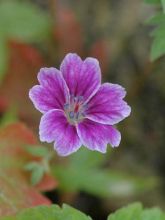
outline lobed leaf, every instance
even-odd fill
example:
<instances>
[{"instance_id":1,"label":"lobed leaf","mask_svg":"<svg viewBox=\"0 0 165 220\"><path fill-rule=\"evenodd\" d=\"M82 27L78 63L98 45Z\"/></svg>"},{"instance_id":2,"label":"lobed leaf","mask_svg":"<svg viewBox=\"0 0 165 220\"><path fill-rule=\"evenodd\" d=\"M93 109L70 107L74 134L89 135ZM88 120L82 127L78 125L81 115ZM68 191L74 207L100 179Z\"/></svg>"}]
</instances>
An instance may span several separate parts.
<instances>
[{"instance_id":1,"label":"lobed leaf","mask_svg":"<svg viewBox=\"0 0 165 220\"><path fill-rule=\"evenodd\" d=\"M122 208L121 208L114 213L109 216L108 219L109 220L143 220L165 220L165 214L158 208L142 209L142 205L139 203L134 203L132 204L131 204Z\"/></svg>"},{"instance_id":2,"label":"lobed leaf","mask_svg":"<svg viewBox=\"0 0 165 220\"><path fill-rule=\"evenodd\" d=\"M165 54L165 38L161 36L158 36L154 38L151 49L151 54L150 58L151 56L151 61L153 61Z\"/></svg>"},{"instance_id":3,"label":"lobed leaf","mask_svg":"<svg viewBox=\"0 0 165 220\"><path fill-rule=\"evenodd\" d=\"M129 205L118 210L113 214L111 214L108 218L108 220L141 220L142 206L140 203L136 203Z\"/></svg>"},{"instance_id":4,"label":"lobed leaf","mask_svg":"<svg viewBox=\"0 0 165 220\"><path fill-rule=\"evenodd\" d=\"M158 14L153 16L148 19L147 19L146 23L148 24L155 25L165 25L165 14L161 12L162 13L158 13Z\"/></svg>"},{"instance_id":5,"label":"lobed leaf","mask_svg":"<svg viewBox=\"0 0 165 220\"><path fill-rule=\"evenodd\" d=\"M44 157L48 155L49 153L49 152L48 148L47 148L43 146L38 145L38 146L33 147L35 146L26 146L26 150L31 154L34 156L40 157Z\"/></svg>"},{"instance_id":6,"label":"lobed leaf","mask_svg":"<svg viewBox=\"0 0 165 220\"><path fill-rule=\"evenodd\" d=\"M21 211L16 217L9 217L0 219L1 220L46 220L44 219L51 220L92 220L91 218L87 216L83 213L69 206L64 204L61 209L60 207L56 205L49 206L39 206L35 208L32 208Z\"/></svg>"},{"instance_id":7,"label":"lobed leaf","mask_svg":"<svg viewBox=\"0 0 165 220\"><path fill-rule=\"evenodd\" d=\"M50 204L50 201L39 192L39 189L50 189L50 185L48 184L44 186L40 187L36 186L36 187L32 186L30 183L28 172L24 170L25 164L32 162L39 161L40 159L33 156L28 153L24 147L26 145L32 145L36 146L37 143L35 138L31 132L24 125L20 123L15 123L17 124L12 124L7 126L0 129L0 207L1 205L0 212L0 216L2 216L14 214L21 210L21 209L38 205L46 204ZM42 178L44 183L48 181L52 183L53 181L52 189L56 186L55 180L51 177L47 175ZM33 177L35 183L39 178L41 182L41 173L39 170L39 174L34 173L38 177ZM44 179L48 179L45 181Z\"/></svg>"},{"instance_id":8,"label":"lobed leaf","mask_svg":"<svg viewBox=\"0 0 165 220\"><path fill-rule=\"evenodd\" d=\"M150 209L147 209L143 211L142 215L141 220L165 220L165 214L158 208L154 208Z\"/></svg>"},{"instance_id":9,"label":"lobed leaf","mask_svg":"<svg viewBox=\"0 0 165 220\"><path fill-rule=\"evenodd\" d=\"M151 61L153 61L159 58L165 54L165 28L164 30L165 24L165 13L162 13L162 12L158 14L154 16L153 16L146 21L147 24L156 25L157 25L157 27L151 34L152 37L154 38L152 43L150 57ZM163 0L164 4L165 4L164 0ZM162 6L165 7L165 5Z\"/></svg>"},{"instance_id":10,"label":"lobed leaf","mask_svg":"<svg viewBox=\"0 0 165 220\"><path fill-rule=\"evenodd\" d=\"M40 206L33 208L29 208L19 212L16 216L10 217L4 217L0 218L0 220L46 220L44 219L53 220L92 220L90 217L72 207L65 204L64 204L61 209L58 205L44 206ZM107 220L165 220L165 215L161 210L157 208L143 209L141 203L136 202L119 209L113 213L108 216Z\"/></svg>"}]
</instances>

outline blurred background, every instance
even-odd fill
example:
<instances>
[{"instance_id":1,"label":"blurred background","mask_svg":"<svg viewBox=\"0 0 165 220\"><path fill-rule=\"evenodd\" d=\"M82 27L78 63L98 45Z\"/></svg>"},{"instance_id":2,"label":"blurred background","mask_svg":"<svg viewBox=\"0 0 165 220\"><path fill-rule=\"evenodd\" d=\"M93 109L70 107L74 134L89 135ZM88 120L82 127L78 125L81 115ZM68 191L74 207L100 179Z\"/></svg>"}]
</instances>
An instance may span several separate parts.
<instances>
[{"instance_id":1,"label":"blurred background","mask_svg":"<svg viewBox=\"0 0 165 220\"><path fill-rule=\"evenodd\" d=\"M101 66L103 81L120 84L126 88L127 94L126 100L132 108L131 116L119 124L118 127L122 134L122 141L118 149L110 149L106 155L102 155L84 150L79 151L69 158L59 158L53 151L53 158L50 164L52 172L58 183L58 187L45 194L52 202L60 204L67 203L85 212L97 220L104 220L110 212L121 206L134 201L142 201L145 206L159 206L165 209L165 61L163 57L154 62L150 62L150 49L152 40L149 35L153 27L146 25L144 21L160 9L154 5L148 5L139 0L94 0L85 0L81 1L71 0L0 0L0 126L20 121L26 124L35 134L38 140L38 127L41 115L34 107L30 101L28 95L29 89L37 83L37 74L40 68L53 66L58 68L66 53L71 52L77 53L83 58L89 56L96 57L99 61ZM53 148L49 144L48 148Z\"/></svg>"}]
</instances>

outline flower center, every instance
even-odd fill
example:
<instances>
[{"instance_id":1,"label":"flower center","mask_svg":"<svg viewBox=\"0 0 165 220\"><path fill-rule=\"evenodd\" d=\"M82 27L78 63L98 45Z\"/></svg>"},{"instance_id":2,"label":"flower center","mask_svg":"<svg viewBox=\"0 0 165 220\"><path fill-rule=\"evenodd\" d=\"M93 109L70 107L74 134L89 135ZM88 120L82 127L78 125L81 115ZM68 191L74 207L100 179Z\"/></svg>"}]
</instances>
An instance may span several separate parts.
<instances>
[{"instance_id":1,"label":"flower center","mask_svg":"<svg viewBox=\"0 0 165 220\"><path fill-rule=\"evenodd\" d=\"M74 124L74 125L79 122L83 120L85 116L85 111L87 107L87 106L83 101L83 97L81 96L73 97L75 96L71 95L70 102L71 103L66 103L64 106L64 110L68 121L69 121L70 124Z\"/></svg>"}]
</instances>

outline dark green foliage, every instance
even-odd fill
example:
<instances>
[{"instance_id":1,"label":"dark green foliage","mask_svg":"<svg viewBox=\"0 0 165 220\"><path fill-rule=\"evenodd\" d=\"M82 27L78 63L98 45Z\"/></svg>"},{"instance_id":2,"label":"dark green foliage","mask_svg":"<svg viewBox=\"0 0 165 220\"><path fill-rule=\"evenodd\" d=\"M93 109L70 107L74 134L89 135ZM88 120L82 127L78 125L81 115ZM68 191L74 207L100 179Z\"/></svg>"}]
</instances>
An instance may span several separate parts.
<instances>
[{"instance_id":1,"label":"dark green foliage","mask_svg":"<svg viewBox=\"0 0 165 220\"><path fill-rule=\"evenodd\" d=\"M59 180L59 186L62 190L72 192L84 191L97 196L102 197L109 197L111 196L120 197L133 195L139 192L143 192L144 190L148 190L154 187L157 182L156 178L147 178L144 180L143 178L132 176L127 175L118 171L101 167L105 162L107 157L109 154L106 155L95 152L90 151L84 148L82 148L76 153L70 157L69 164L65 165L56 165L51 169L57 179Z\"/></svg>"},{"instance_id":2,"label":"dark green foliage","mask_svg":"<svg viewBox=\"0 0 165 220\"><path fill-rule=\"evenodd\" d=\"M10 217L0 218L0 220L46 220L44 219L51 220L92 220L90 217L75 209L65 204L64 204L61 209L60 207L56 205L48 206L39 206L35 208L32 208L26 209L17 214L18 215L14 217ZM118 210L114 213L109 215L110 216L106 219L109 220L165 220L165 215L161 210L157 208L147 209L143 209L142 205L139 203L134 203L130 205L129 205Z\"/></svg>"},{"instance_id":3,"label":"dark green foliage","mask_svg":"<svg viewBox=\"0 0 165 220\"><path fill-rule=\"evenodd\" d=\"M151 48L151 52L150 57L152 62L153 61L159 58L165 54L165 2L164 0L158 1L148 1L150 0L144 2L149 3L158 3L162 4L163 12L161 12L157 14L149 19L148 19L147 23L151 25L155 25L156 26L154 31L152 33L153 40Z\"/></svg>"}]
</instances>

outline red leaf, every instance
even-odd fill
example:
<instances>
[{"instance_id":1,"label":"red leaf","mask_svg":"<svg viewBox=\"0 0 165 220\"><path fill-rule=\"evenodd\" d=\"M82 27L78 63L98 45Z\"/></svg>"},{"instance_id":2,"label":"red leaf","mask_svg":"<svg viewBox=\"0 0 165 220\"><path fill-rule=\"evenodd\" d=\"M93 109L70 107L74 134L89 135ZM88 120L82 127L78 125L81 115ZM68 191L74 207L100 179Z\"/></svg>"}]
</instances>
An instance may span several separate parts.
<instances>
[{"instance_id":1,"label":"red leaf","mask_svg":"<svg viewBox=\"0 0 165 220\"><path fill-rule=\"evenodd\" d=\"M48 191L53 189L57 187L58 183L56 180L49 175L48 174L44 174L46 175L44 176L42 181L38 184L37 185L36 187L41 191Z\"/></svg>"},{"instance_id":2,"label":"red leaf","mask_svg":"<svg viewBox=\"0 0 165 220\"><path fill-rule=\"evenodd\" d=\"M36 158L27 153L25 149L25 145L37 144L35 138L29 129L27 129L21 122L16 124L9 125L4 128L0 130L0 191L1 189L0 198L0 202L1 206L0 211L0 216L7 215L15 214L19 210L25 208L43 204L47 205L51 204L49 200L41 194L40 195L39 190L49 190L53 188L57 185L56 181L49 175L46 175L38 186L34 187L30 185L28 174L24 169L25 163L36 160Z\"/></svg>"},{"instance_id":3,"label":"red leaf","mask_svg":"<svg viewBox=\"0 0 165 220\"><path fill-rule=\"evenodd\" d=\"M103 73L106 72L106 71L108 67L109 60L107 59L109 58L107 46L107 42L104 40L102 39L97 41L92 45L90 53L90 56L95 57L99 60L101 68Z\"/></svg>"},{"instance_id":4,"label":"red leaf","mask_svg":"<svg viewBox=\"0 0 165 220\"><path fill-rule=\"evenodd\" d=\"M55 37L55 38L58 42L59 48L60 57L60 61L64 56L65 54L71 52L75 52L79 54L80 56L82 53L83 41L82 36L82 32L81 27L74 13L68 8L64 8L62 5L58 6L57 4L56 19L56 25L54 33Z\"/></svg>"},{"instance_id":5,"label":"red leaf","mask_svg":"<svg viewBox=\"0 0 165 220\"><path fill-rule=\"evenodd\" d=\"M42 56L38 50L30 45L23 43L14 42L10 42L9 46L11 53L9 64L9 68L2 83L0 91L0 110L2 114L9 106L13 106L19 110L19 114L20 118L24 120L29 125L37 129L39 121L40 115L38 111L36 111L33 105L29 99L28 92L29 94L29 89L37 83L37 74L40 68L45 65Z\"/></svg>"}]
</instances>

